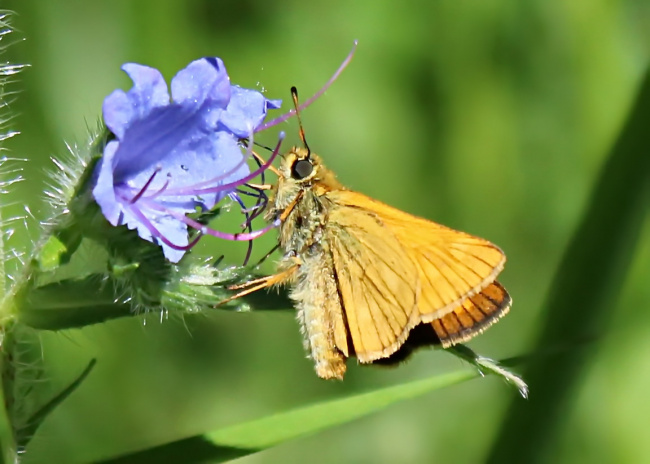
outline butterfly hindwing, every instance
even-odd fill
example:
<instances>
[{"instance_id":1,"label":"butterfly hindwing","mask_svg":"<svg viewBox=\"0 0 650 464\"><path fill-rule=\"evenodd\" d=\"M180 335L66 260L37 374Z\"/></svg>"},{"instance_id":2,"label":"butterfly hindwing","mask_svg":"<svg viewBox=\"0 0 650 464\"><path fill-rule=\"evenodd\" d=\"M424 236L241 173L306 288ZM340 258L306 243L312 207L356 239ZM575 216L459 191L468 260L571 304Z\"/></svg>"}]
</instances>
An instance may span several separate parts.
<instances>
[{"instance_id":1,"label":"butterfly hindwing","mask_svg":"<svg viewBox=\"0 0 650 464\"><path fill-rule=\"evenodd\" d=\"M443 347L448 347L455 344L464 342L481 333L507 313L511 304L511 298L503 286L499 282L495 281L478 293L465 299L462 304L440 318L433 321L431 323Z\"/></svg>"}]
</instances>

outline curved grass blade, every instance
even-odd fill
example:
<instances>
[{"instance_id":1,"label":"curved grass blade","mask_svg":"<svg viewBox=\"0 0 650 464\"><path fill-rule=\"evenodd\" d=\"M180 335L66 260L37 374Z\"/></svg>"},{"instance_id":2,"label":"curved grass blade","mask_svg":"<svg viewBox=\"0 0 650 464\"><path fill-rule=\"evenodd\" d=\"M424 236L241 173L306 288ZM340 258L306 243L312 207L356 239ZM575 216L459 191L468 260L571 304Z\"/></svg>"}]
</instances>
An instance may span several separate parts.
<instances>
[{"instance_id":1,"label":"curved grass blade","mask_svg":"<svg viewBox=\"0 0 650 464\"><path fill-rule=\"evenodd\" d=\"M639 240L644 220L647 216L650 190L650 137L647 132L650 125L650 71L643 80L633 108L597 181L585 214L564 255L546 302L545 320L534 352L549 346L567 345L573 340L592 338L603 332L632 260L635 247ZM494 463L508 462L513 456L517 456L517 461L529 463L545 462L553 448L565 411L581 377L585 366L596 350L581 347L559 356L542 358L529 362L524 375L535 394L525 404L513 401L487 462Z\"/></svg>"},{"instance_id":2,"label":"curved grass blade","mask_svg":"<svg viewBox=\"0 0 650 464\"><path fill-rule=\"evenodd\" d=\"M103 464L143 464L165 462L170 464L179 463L187 464L209 462L223 462L258 452L285 442L313 434L322 430L346 423L383 409L402 400L411 399L426 393L463 382L479 376L479 371L473 370L456 372L356 395L346 398L328 401L209 432L102 461Z\"/></svg>"}]
</instances>

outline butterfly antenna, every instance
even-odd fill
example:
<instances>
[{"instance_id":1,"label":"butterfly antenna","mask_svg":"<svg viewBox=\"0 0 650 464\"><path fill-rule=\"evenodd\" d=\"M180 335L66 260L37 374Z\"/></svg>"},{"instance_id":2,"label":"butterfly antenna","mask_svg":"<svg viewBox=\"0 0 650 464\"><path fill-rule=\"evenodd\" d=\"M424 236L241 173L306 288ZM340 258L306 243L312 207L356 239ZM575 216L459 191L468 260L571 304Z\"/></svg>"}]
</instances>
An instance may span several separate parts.
<instances>
[{"instance_id":1,"label":"butterfly antenna","mask_svg":"<svg viewBox=\"0 0 650 464\"><path fill-rule=\"evenodd\" d=\"M310 158L311 151L306 141L304 130L301 119L300 112L300 108L297 89L294 85L291 89L291 93L298 122L299 126L299 132L300 138L304 146L307 151L307 158Z\"/></svg>"}]
</instances>

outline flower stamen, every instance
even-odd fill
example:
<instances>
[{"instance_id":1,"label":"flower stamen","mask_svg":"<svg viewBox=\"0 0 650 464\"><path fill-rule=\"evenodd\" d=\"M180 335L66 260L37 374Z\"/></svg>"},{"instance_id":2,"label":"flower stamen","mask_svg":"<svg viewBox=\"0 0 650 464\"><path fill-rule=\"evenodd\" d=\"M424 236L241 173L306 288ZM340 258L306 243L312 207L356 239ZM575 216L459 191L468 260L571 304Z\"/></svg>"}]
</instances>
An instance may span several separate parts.
<instances>
[{"instance_id":1,"label":"flower stamen","mask_svg":"<svg viewBox=\"0 0 650 464\"><path fill-rule=\"evenodd\" d=\"M242 229L248 229L249 233L252 232L252 220L247 210L243 201L237 193L231 193L230 197L239 203L241 210L247 220L241 225ZM253 246L253 242L252 240L248 242L247 251L242 265L245 266L247 265L249 260L252 253Z\"/></svg>"},{"instance_id":2,"label":"flower stamen","mask_svg":"<svg viewBox=\"0 0 650 464\"><path fill-rule=\"evenodd\" d=\"M130 204L128 204L129 209L144 226L151 232L152 236L169 247L176 250L185 251L189 250L197 244L202 235L202 230L199 230L200 233L191 241L186 245L178 245L172 242L164 236L146 216L136 207Z\"/></svg>"},{"instance_id":3,"label":"flower stamen","mask_svg":"<svg viewBox=\"0 0 650 464\"><path fill-rule=\"evenodd\" d=\"M265 228L247 233L238 233L232 234L220 232L210 228L201 223L178 212L153 202L149 202L145 199L141 203L149 209L155 211L168 215L205 234L228 240L237 241L244 241L253 240L261 236L280 225L281 221L278 219ZM142 211L137 210L140 215Z\"/></svg>"},{"instance_id":4,"label":"flower stamen","mask_svg":"<svg viewBox=\"0 0 650 464\"><path fill-rule=\"evenodd\" d=\"M135 203L142 197L153 181L157 174L161 171L161 167L156 167L156 168L152 174L141 189L139 191L129 202L130 204L134 204Z\"/></svg>"},{"instance_id":5,"label":"flower stamen","mask_svg":"<svg viewBox=\"0 0 650 464\"><path fill-rule=\"evenodd\" d=\"M268 205L269 199L264 190L254 188L248 184L246 185L255 191L255 193L249 192L239 189L238 188L238 192L246 195L256 197L257 200L255 205L248 210L253 213L251 217L251 221L257 217L262 213L263 213L267 205Z\"/></svg>"},{"instance_id":6,"label":"flower stamen","mask_svg":"<svg viewBox=\"0 0 650 464\"><path fill-rule=\"evenodd\" d=\"M212 187L208 187L208 189L213 189L217 188L218 190L205 191L205 188L218 182L230 176L246 164L252 153L250 144L245 154L242 158L235 166L224 173L208 180L197 183L191 185L168 190L167 195L183 195L192 194L213 193L217 193L224 190L222 186ZM236 181L237 185L241 184L241 181ZM252 139L252 131L251 133L251 141Z\"/></svg>"},{"instance_id":7,"label":"flower stamen","mask_svg":"<svg viewBox=\"0 0 650 464\"><path fill-rule=\"evenodd\" d=\"M157 191L153 193L150 195L145 196L145 198L150 199L152 199L162 195L166 190L170 183L170 179L168 177L165 182L161 188Z\"/></svg>"},{"instance_id":8,"label":"flower stamen","mask_svg":"<svg viewBox=\"0 0 650 464\"><path fill-rule=\"evenodd\" d=\"M302 111L308 107L324 93L340 75L350 62L356 50L358 43L356 39L352 49L337 70L321 89L306 101L298 107L298 111ZM254 132L259 132L274 126L287 120L295 115L297 110L291 109L286 113L266 123L259 126Z\"/></svg>"},{"instance_id":9,"label":"flower stamen","mask_svg":"<svg viewBox=\"0 0 650 464\"><path fill-rule=\"evenodd\" d=\"M181 189L173 190L174 194L192 194L197 195L213 193L217 193L222 191L231 190L257 177L269 167L277 156L282 142L287 134L281 132L278 137L278 142L272 154L266 162L253 172L237 181L213 187L203 188L196 188L196 184L189 187L185 187ZM212 183L214 180L199 183L201 184ZM172 191L168 191L169 194Z\"/></svg>"}]
</instances>

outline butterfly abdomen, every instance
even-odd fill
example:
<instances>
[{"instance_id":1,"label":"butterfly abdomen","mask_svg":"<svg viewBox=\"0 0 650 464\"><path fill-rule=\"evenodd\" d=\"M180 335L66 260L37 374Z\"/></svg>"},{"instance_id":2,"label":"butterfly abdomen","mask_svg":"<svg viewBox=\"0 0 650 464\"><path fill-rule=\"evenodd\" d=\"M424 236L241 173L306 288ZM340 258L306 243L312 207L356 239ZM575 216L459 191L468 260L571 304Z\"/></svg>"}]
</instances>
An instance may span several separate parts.
<instances>
[{"instance_id":1,"label":"butterfly abdomen","mask_svg":"<svg viewBox=\"0 0 650 464\"><path fill-rule=\"evenodd\" d=\"M304 338L304 344L315 364L315 369L319 377L327 379L342 379L346 369L345 356L336 346L335 327L343 327L341 301L331 296L336 294L336 284L333 277L331 260L323 248L324 243L315 243L300 256L300 265L289 295L296 305L297 310L297 318L300 324Z\"/></svg>"},{"instance_id":2,"label":"butterfly abdomen","mask_svg":"<svg viewBox=\"0 0 650 464\"><path fill-rule=\"evenodd\" d=\"M331 298L337 293L330 253L324 231L328 213L328 206L311 188L302 190L291 180L285 180L284 184L278 189L273 208L278 214L283 212L288 208L292 208L280 226L280 246L284 253L283 263L279 267L289 267L298 263L296 273L291 282L290 298L295 302L297 316L304 339L305 348L313 359L318 376L325 379L342 379L346 370L345 355L336 346L335 327L343 327L341 303L337 298Z\"/></svg>"}]
</instances>

